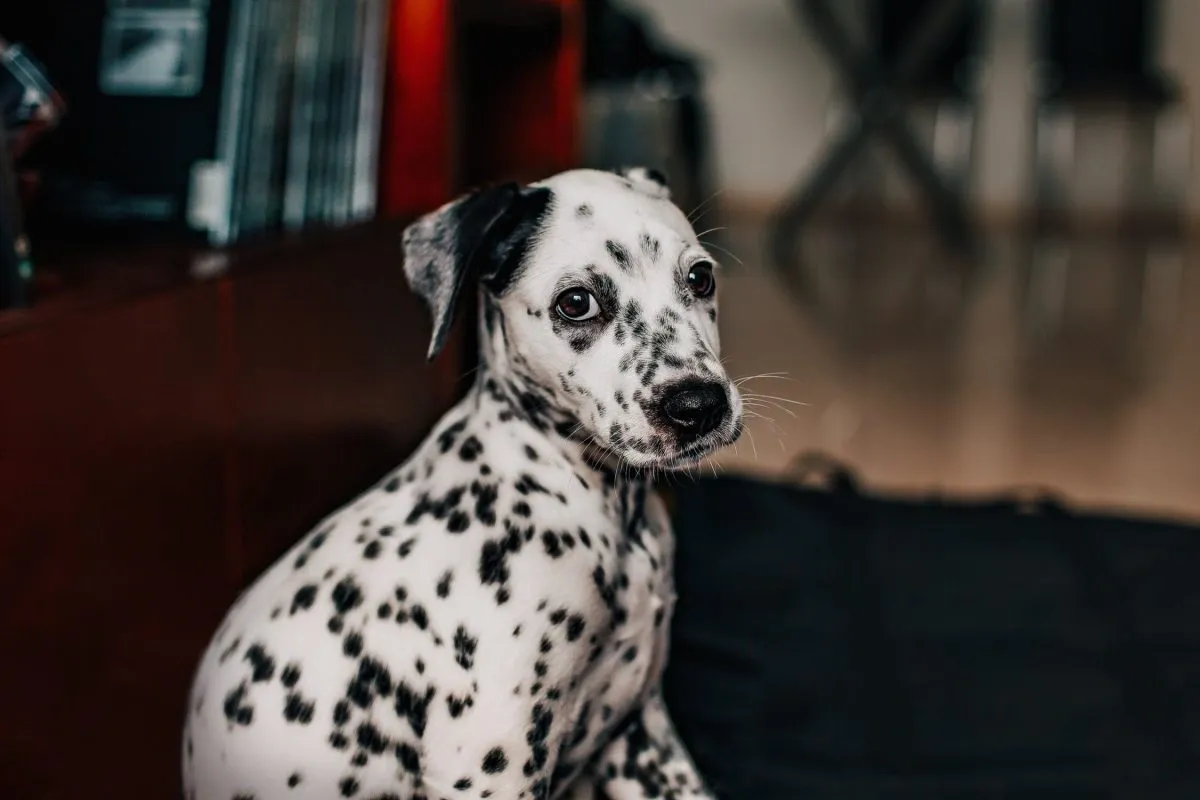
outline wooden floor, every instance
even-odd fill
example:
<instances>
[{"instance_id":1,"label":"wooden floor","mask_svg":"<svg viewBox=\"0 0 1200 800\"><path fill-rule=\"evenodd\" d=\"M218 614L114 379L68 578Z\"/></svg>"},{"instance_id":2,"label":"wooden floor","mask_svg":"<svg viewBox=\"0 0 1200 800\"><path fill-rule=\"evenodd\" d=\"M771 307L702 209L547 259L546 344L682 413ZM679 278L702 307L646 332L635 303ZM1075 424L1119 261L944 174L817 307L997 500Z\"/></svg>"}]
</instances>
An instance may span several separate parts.
<instances>
[{"instance_id":1,"label":"wooden floor","mask_svg":"<svg viewBox=\"0 0 1200 800\"><path fill-rule=\"evenodd\" d=\"M744 263L727 258L721 300L723 351L734 375L785 374L749 380L743 389L776 398L751 401L757 414L738 446L715 459L721 469L779 477L798 453L819 449L849 464L872 489L978 495L1014 489L1048 490L1087 507L1200 521L1200 248L1176 245L1146 246L1120 236L1093 236L1031 250L1012 237L995 237L981 262L964 268L946 262L924 235L860 229L818 231L807 236L803 261L784 273L767 264L763 229L745 224L726 230L722 243Z\"/></svg>"}]
</instances>

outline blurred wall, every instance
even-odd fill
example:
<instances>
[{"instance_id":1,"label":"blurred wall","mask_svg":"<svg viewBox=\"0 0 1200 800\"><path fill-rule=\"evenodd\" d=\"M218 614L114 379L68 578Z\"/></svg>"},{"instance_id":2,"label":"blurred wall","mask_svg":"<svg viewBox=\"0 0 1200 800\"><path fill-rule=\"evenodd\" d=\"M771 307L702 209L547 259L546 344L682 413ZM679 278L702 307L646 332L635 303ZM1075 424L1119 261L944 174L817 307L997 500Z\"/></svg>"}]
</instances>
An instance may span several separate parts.
<instances>
[{"instance_id":1,"label":"blurred wall","mask_svg":"<svg viewBox=\"0 0 1200 800\"><path fill-rule=\"evenodd\" d=\"M661 34L698 54L708 64L708 89L719 180L730 205L765 210L800 180L815 156L821 152L832 105L837 103L839 89L823 55L788 0L623 0L651 15ZM991 0L992 18L985 55L987 74L976 149L975 194L987 214L1003 217L1020 212L1028 197L1031 115L1027 93L1034 0ZM1200 3L1195 0L1165 0L1162 62L1188 93L1200 83L1200 50L1193 42L1200 27ZM1105 182L1114 160L1093 154L1087 161L1094 173L1078 175L1082 197L1102 195L1084 187ZM1190 214L1200 217L1200 184L1194 170L1185 185ZM1195 106L1188 109L1192 131L1200 130L1200 114ZM1117 136L1111 146L1120 147Z\"/></svg>"}]
</instances>

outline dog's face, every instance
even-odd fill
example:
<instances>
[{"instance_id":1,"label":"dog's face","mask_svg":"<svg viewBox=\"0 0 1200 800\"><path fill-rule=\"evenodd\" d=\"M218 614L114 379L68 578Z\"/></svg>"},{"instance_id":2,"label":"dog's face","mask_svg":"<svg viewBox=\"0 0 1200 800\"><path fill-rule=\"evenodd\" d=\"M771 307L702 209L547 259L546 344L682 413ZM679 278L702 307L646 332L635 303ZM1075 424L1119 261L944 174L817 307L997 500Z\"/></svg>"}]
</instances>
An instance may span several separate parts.
<instances>
[{"instance_id":1,"label":"dog's face","mask_svg":"<svg viewBox=\"0 0 1200 800\"><path fill-rule=\"evenodd\" d=\"M493 346L494 369L508 372L571 424L572 434L636 467L680 468L737 439L742 429L742 400L719 361L716 264L656 176L639 169L620 174L576 169L527 187L505 187L458 201L415 224L406 235L406 268L414 287L430 301L437 331L454 309L438 302L472 277L452 272L472 273L483 284L484 336ZM439 268L431 256L430 243L455 251ZM469 228L480 220L490 221L483 236Z\"/></svg>"}]
</instances>

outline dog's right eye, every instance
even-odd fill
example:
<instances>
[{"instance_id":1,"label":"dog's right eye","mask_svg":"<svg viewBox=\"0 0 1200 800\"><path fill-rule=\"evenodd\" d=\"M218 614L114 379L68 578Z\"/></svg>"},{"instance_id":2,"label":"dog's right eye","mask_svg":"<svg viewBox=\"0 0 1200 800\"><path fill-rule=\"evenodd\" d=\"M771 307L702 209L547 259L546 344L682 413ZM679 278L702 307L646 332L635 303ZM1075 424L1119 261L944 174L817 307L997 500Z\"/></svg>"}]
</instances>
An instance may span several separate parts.
<instances>
[{"instance_id":1,"label":"dog's right eye","mask_svg":"<svg viewBox=\"0 0 1200 800\"><path fill-rule=\"evenodd\" d=\"M596 317L600 311L599 305L594 296L587 290L577 288L566 290L559 295L555 303L555 311L564 319L575 322L584 321Z\"/></svg>"}]
</instances>

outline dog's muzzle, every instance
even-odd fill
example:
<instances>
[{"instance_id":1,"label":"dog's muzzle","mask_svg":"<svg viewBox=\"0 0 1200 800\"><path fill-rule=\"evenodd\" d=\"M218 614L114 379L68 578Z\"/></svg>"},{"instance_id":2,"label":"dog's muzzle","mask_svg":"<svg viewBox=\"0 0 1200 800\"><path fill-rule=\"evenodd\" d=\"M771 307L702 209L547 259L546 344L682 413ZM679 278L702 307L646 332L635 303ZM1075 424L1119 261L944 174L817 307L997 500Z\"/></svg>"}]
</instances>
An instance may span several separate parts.
<instances>
[{"instance_id":1,"label":"dog's muzzle","mask_svg":"<svg viewBox=\"0 0 1200 800\"><path fill-rule=\"evenodd\" d=\"M664 392L661 403L662 416L681 443L692 442L718 429L726 423L731 412L727 391L723 384L713 381L689 380L674 385Z\"/></svg>"}]
</instances>

